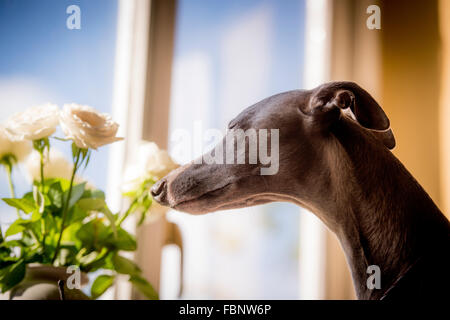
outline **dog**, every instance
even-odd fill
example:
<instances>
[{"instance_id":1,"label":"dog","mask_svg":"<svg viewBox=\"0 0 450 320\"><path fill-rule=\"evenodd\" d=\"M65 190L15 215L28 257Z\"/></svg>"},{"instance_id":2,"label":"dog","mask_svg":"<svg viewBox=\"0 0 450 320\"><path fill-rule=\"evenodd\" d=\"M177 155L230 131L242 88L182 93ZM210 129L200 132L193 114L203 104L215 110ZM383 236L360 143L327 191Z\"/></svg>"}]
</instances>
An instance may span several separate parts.
<instances>
[{"instance_id":1,"label":"dog","mask_svg":"<svg viewBox=\"0 0 450 320\"><path fill-rule=\"evenodd\" d=\"M264 165L260 163L228 164L207 164L194 161L171 172L152 187L151 194L156 201L163 205L192 214L203 214L220 210L246 207L276 201L291 202L311 211L337 236L345 253L358 299L383 299L387 300L448 298L449 276L450 223L424 190L390 150L395 147L395 141L388 117L371 95L355 83L344 81L326 83L312 90L296 90L274 95L247 108L229 123L228 130L279 128L279 171L272 175L261 175L260 170ZM368 267L374 265L380 267L381 287L376 289L368 285ZM205 155L213 156L214 149Z\"/></svg>"}]
</instances>

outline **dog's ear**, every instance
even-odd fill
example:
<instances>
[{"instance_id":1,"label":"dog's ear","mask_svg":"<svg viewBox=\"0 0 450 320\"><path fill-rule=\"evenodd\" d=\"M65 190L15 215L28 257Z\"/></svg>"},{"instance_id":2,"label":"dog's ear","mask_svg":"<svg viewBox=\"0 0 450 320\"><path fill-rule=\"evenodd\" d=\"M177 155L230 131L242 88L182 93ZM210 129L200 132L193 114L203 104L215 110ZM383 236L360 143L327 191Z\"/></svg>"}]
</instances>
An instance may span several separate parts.
<instances>
[{"instance_id":1,"label":"dog's ear","mask_svg":"<svg viewBox=\"0 0 450 320\"><path fill-rule=\"evenodd\" d=\"M371 95L366 91L353 82L334 82L320 86L310 100L310 111L313 116L323 123L328 124L338 119L342 112L347 116L353 119L363 127L371 131L376 137L382 141L387 148L392 149L395 147L395 139L390 128L390 123L388 118L382 109Z\"/></svg>"}]
</instances>

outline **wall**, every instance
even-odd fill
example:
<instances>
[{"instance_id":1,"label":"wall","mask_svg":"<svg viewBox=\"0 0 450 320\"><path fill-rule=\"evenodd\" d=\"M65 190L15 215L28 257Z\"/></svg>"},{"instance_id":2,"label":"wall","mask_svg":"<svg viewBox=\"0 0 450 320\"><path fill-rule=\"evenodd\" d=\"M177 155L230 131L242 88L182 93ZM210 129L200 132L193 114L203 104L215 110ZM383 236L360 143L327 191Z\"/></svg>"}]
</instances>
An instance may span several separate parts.
<instances>
[{"instance_id":1,"label":"wall","mask_svg":"<svg viewBox=\"0 0 450 320\"><path fill-rule=\"evenodd\" d=\"M450 93L448 89L450 84L450 2L445 0L420 1L402 0L393 1L383 0L378 1L358 0L334 0L333 5L333 19L331 71L331 80L348 80L355 81L370 92L383 108L390 119L397 144L393 152L419 182L443 211L449 212L450 203ZM330 232L327 243L327 299L345 299L354 297L349 274L342 252L334 236ZM365 11L370 4L378 4L381 9L381 30L369 30L366 26L366 19L370 16Z\"/></svg>"},{"instance_id":2,"label":"wall","mask_svg":"<svg viewBox=\"0 0 450 320\"><path fill-rule=\"evenodd\" d=\"M381 6L382 18L381 43L382 49L382 67L381 92L382 98L381 105L390 118L393 131L397 141L397 145L393 152L403 163L439 206L442 204L442 194L440 186L440 177L441 173L440 160L439 101L441 86L440 40L438 18L438 1L402 1L383 1Z\"/></svg>"}]
</instances>

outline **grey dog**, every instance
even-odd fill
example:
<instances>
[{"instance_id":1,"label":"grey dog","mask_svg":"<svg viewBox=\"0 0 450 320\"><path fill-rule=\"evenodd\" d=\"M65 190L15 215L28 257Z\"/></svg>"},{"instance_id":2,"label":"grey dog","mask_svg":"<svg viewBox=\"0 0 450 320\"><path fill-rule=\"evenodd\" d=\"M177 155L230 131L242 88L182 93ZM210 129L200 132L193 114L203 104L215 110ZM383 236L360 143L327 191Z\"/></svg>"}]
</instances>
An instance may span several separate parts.
<instances>
[{"instance_id":1,"label":"grey dog","mask_svg":"<svg viewBox=\"0 0 450 320\"><path fill-rule=\"evenodd\" d=\"M154 185L151 192L155 200L164 205L193 214L202 214L220 210L245 207L276 201L288 201L308 209L324 222L337 236L346 255L358 299L413 299L432 298L447 299L450 286L449 275L450 223L423 189L390 150L396 146L389 120L382 109L369 93L353 82L330 82L311 90L296 90L275 95L247 108L229 123L229 129L248 129L279 128L279 171L273 175L260 175L261 164L219 164L189 163L173 171ZM372 264L380 267L382 279L382 289L372 289L367 286L367 268Z\"/></svg>"}]
</instances>

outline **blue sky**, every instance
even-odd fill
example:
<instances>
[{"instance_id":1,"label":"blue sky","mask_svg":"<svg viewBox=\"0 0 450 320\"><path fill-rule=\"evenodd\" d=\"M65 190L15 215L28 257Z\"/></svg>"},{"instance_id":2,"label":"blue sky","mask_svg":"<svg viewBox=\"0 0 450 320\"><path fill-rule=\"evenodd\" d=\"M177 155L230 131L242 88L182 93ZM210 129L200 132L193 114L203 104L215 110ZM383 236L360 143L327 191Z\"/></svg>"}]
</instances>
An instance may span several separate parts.
<instances>
[{"instance_id":1,"label":"blue sky","mask_svg":"<svg viewBox=\"0 0 450 320\"><path fill-rule=\"evenodd\" d=\"M0 31L1 35L0 48L0 77L27 76L37 78L60 95L63 101L54 101L59 104L69 101L75 101L81 103L88 103L103 111L108 111L111 104L111 99L114 55L116 31L117 4L115 0L73 1L57 0L23 1L1 0L0 5ZM72 4L80 5L82 25L80 30L69 30L66 26L66 8Z\"/></svg>"}]
</instances>

